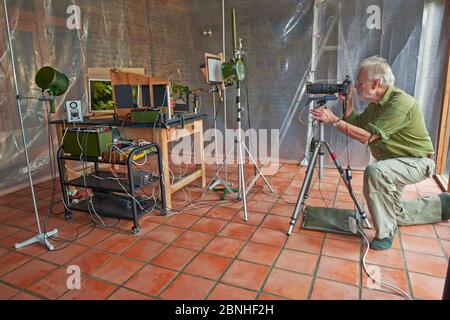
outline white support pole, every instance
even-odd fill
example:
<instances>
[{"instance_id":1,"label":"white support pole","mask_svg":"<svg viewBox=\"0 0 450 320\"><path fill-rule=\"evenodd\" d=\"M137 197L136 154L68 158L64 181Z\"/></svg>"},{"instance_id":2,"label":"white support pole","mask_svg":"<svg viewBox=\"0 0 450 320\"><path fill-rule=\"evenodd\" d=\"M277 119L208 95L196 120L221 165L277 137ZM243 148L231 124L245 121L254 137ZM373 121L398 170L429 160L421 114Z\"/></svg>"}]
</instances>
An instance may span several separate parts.
<instances>
[{"instance_id":1,"label":"white support pole","mask_svg":"<svg viewBox=\"0 0 450 320\"><path fill-rule=\"evenodd\" d=\"M315 82L315 75L317 68L317 48L319 43L318 39L320 35L319 30L319 7L322 1L315 0L314 7L312 38L311 65L308 82ZM313 135L313 127L312 123L313 123L312 119L308 114L307 142L307 145L305 151L305 157L301 164L307 166L309 162L309 151L311 147L311 142ZM309 110L313 109L313 101L309 105Z\"/></svg>"},{"instance_id":2,"label":"white support pole","mask_svg":"<svg viewBox=\"0 0 450 320\"><path fill-rule=\"evenodd\" d=\"M32 238L21 243L16 244L14 248L18 249L31 244L38 242L44 245L48 250L52 250L55 248L48 242L47 238L59 232L56 229L46 234L42 233L39 219L39 215L36 200L32 177L31 169L27 147L27 143L26 138L23 121L23 117L21 108L21 104L15 63L14 52L12 46L12 38L10 28L7 6L6 0L3 0L5 18L7 30L9 50L10 55L14 81L16 105L17 107L20 123L21 135L24 148L24 151L28 174L29 181L32 194L33 206L37 223L38 235Z\"/></svg>"},{"instance_id":3,"label":"white support pole","mask_svg":"<svg viewBox=\"0 0 450 320\"><path fill-rule=\"evenodd\" d=\"M228 154L227 128L227 91L226 86L224 86L223 91L223 95L224 117L224 150L225 148L224 155ZM225 14L225 0L222 0L222 16L223 46L222 53L223 51L223 61L226 61L226 35ZM225 184L229 183L228 182L228 172L227 167L228 169L227 163L225 163L225 169L224 167L225 173ZM234 148L234 143L233 146Z\"/></svg>"}]
</instances>

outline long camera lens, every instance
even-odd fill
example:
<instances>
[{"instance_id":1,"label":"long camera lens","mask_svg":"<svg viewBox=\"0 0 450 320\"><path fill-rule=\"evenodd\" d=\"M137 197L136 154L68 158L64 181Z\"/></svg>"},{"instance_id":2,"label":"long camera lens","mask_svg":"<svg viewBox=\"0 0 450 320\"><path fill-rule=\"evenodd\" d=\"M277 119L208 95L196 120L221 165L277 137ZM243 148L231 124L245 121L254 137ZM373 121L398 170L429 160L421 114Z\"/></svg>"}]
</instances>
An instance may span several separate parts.
<instances>
[{"instance_id":1,"label":"long camera lens","mask_svg":"<svg viewBox=\"0 0 450 320\"><path fill-rule=\"evenodd\" d=\"M345 95L349 95L349 87L352 83L348 74L342 84L322 83L307 83L306 89L308 94L332 94L341 93Z\"/></svg>"},{"instance_id":2,"label":"long camera lens","mask_svg":"<svg viewBox=\"0 0 450 320\"><path fill-rule=\"evenodd\" d=\"M334 94L338 92L339 92L339 87L342 86L337 84L321 83L309 83L311 84L307 84L307 93L312 94Z\"/></svg>"}]
</instances>

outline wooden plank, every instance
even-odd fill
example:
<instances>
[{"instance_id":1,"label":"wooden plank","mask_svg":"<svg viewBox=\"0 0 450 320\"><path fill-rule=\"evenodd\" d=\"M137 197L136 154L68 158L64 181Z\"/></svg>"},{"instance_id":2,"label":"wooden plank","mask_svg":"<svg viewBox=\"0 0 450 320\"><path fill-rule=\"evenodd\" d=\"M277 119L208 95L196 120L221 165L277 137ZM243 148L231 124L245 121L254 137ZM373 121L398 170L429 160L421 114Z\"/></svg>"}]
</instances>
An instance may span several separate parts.
<instances>
[{"instance_id":1,"label":"wooden plank","mask_svg":"<svg viewBox=\"0 0 450 320\"><path fill-rule=\"evenodd\" d=\"M434 179L443 192L447 190L447 182L442 175L436 175L434 178ZM449 183L450 185L450 182Z\"/></svg>"},{"instance_id":2,"label":"wooden plank","mask_svg":"<svg viewBox=\"0 0 450 320\"><path fill-rule=\"evenodd\" d=\"M196 134L200 132L198 128L199 127L194 124L196 123L188 123L183 129L179 128L170 128L169 131L169 142L179 141L181 139L185 137L190 136Z\"/></svg>"},{"instance_id":3,"label":"wooden plank","mask_svg":"<svg viewBox=\"0 0 450 320\"><path fill-rule=\"evenodd\" d=\"M202 176L202 170L200 169L196 171L195 171L191 174L185 177L184 177L175 183L171 185L171 193L174 193L181 189L185 186L191 183Z\"/></svg>"},{"instance_id":4,"label":"wooden plank","mask_svg":"<svg viewBox=\"0 0 450 320\"><path fill-rule=\"evenodd\" d=\"M171 179L169 167L169 160L168 143L167 130L163 128L159 129L154 129L154 134L156 138L156 143L160 146L162 162L163 162L163 181L165 188L166 202L167 208L172 208L171 199Z\"/></svg>"},{"instance_id":5,"label":"wooden plank","mask_svg":"<svg viewBox=\"0 0 450 320\"><path fill-rule=\"evenodd\" d=\"M447 156L449 148L450 132L450 68L450 40L449 42L448 59L447 66L447 70L446 85L445 89L443 106L441 116L441 122L440 126L437 151L436 170L437 174L442 174L445 169L445 167L447 160Z\"/></svg>"},{"instance_id":6,"label":"wooden plank","mask_svg":"<svg viewBox=\"0 0 450 320\"><path fill-rule=\"evenodd\" d=\"M153 84L162 84L168 86L169 96L169 106L170 104L171 87L169 81L159 79L148 75L142 74L138 74L133 72L125 71L125 69L120 69L116 68L114 69L110 69L110 75L111 83L113 88L117 85L124 85L143 86L150 85L150 106L154 108L158 106L153 105L153 100L154 95L153 90ZM121 106L117 106L115 92L113 89L113 98L115 103L115 112L120 120L125 120L128 116L133 108L121 108Z\"/></svg>"},{"instance_id":7,"label":"wooden plank","mask_svg":"<svg viewBox=\"0 0 450 320\"><path fill-rule=\"evenodd\" d=\"M88 75L89 79L107 80L111 80L111 78L110 74L111 68L88 68ZM145 73L145 69L143 68L122 68L119 70L126 72L134 73L137 74L141 74L141 75Z\"/></svg>"},{"instance_id":8,"label":"wooden plank","mask_svg":"<svg viewBox=\"0 0 450 320\"><path fill-rule=\"evenodd\" d=\"M196 163L200 163L201 167L202 189L206 187L206 172L205 155L204 146L203 125L203 121L199 120L201 121L198 121L194 122L195 126L195 131L197 132L194 136L194 151L196 159Z\"/></svg>"}]
</instances>

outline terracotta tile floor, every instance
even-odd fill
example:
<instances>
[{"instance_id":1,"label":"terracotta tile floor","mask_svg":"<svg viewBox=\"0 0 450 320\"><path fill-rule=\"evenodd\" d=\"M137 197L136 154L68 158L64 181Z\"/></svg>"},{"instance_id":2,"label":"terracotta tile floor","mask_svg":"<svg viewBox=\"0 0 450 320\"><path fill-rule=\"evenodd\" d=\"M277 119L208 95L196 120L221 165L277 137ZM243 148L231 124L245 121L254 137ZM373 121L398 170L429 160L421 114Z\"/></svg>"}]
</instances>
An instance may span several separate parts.
<instances>
[{"instance_id":1,"label":"terracotta tile floor","mask_svg":"<svg viewBox=\"0 0 450 320\"><path fill-rule=\"evenodd\" d=\"M130 232L131 222L105 219L105 223L117 225L107 228L89 226L90 220L88 214L75 212L72 221L63 221L61 203L50 217L47 230L57 227L60 231L58 236L72 242L51 241L59 251L50 253L38 243L16 251L14 244L32 237L36 229L29 188L0 198L0 299L163 299L281 299L345 299L352 300L403 299L399 294L383 287L376 287L369 281L360 263L365 245L360 237L320 232L302 229L299 220L290 238L285 235L303 179L306 168L284 164L276 175L267 178L279 193L276 197L269 195L260 178L257 184L257 193L253 192L248 199L249 222L243 222L242 202L231 201L219 202L220 196L212 191L201 197L202 190L197 182L174 196L174 209L184 211L168 217L161 217L152 212L141 219L142 232L136 236ZM417 299L441 299L450 249L450 222L432 225L401 227L391 250L380 252L370 251L367 260L368 265L377 269L384 281L395 284ZM353 206L335 170L326 169L324 181L314 183L308 205L329 205L345 208ZM441 193L434 180L430 179L422 183L406 187L405 198ZM51 182L35 186L43 224L51 193ZM80 266L81 274L81 290L67 290L67 268L72 265ZM357 195L361 198L363 182L362 172L355 172L353 184ZM188 206L189 194L196 204ZM246 175L252 175L252 168L246 168ZM369 239L373 238L375 232L368 230ZM208 168L209 177L214 172L214 168ZM236 169L230 168L230 175L235 174Z\"/></svg>"}]
</instances>

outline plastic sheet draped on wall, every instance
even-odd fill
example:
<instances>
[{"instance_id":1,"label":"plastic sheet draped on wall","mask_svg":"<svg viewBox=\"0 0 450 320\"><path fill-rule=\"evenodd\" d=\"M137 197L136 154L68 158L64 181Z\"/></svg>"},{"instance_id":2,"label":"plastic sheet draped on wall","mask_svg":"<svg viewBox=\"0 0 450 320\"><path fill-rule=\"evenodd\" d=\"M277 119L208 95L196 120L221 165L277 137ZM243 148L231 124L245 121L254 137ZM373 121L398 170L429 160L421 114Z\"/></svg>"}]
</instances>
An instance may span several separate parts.
<instances>
[{"instance_id":1,"label":"plastic sheet draped on wall","mask_svg":"<svg viewBox=\"0 0 450 320\"><path fill-rule=\"evenodd\" d=\"M342 81L346 74L355 80L358 62L365 57L377 54L387 58L393 69L397 79L396 85L417 98L421 102L432 140L436 141L442 100L445 56L447 51L449 22L448 3L444 0L433 1L417 0L334 0L324 1L302 0L225 0L226 58L232 57L231 32L231 8L237 9L237 33L246 52L247 78L243 86L244 124L257 129L280 129L280 158L299 162L304 158L307 140L308 114L305 104L308 98L301 94L310 71L313 36L317 41L317 62L316 79ZM163 78L170 78L194 88L210 89L203 80L198 67L203 63L204 52L222 52L222 0L102 0L96 1L80 0L8 0L7 5L10 20L20 93L24 97L37 98L40 93L34 83L34 75L43 65L51 65L70 77L70 90L57 100L60 117L64 116L64 100L81 99L85 109L88 103L87 68L133 67L145 69L146 73ZM27 181L14 94L13 79L2 7L0 18L0 191ZM48 131L45 105L36 99L21 100L34 178L40 179L49 175ZM364 167L370 159L368 150L357 142L349 140L331 128L326 128L326 138L336 150L345 166L348 158L353 167ZM227 89L227 110L228 128L236 128L235 87ZM71 15L69 7L74 5L80 7L81 21L80 30L68 28L67 22ZM201 96L202 112L211 115L204 128L212 126L212 94L206 93ZM219 128L223 129L223 104L219 104ZM362 110L366 105L355 98L355 109ZM331 103L327 106L339 114L341 107ZM316 7L318 19L314 29L314 11Z\"/></svg>"}]
</instances>

